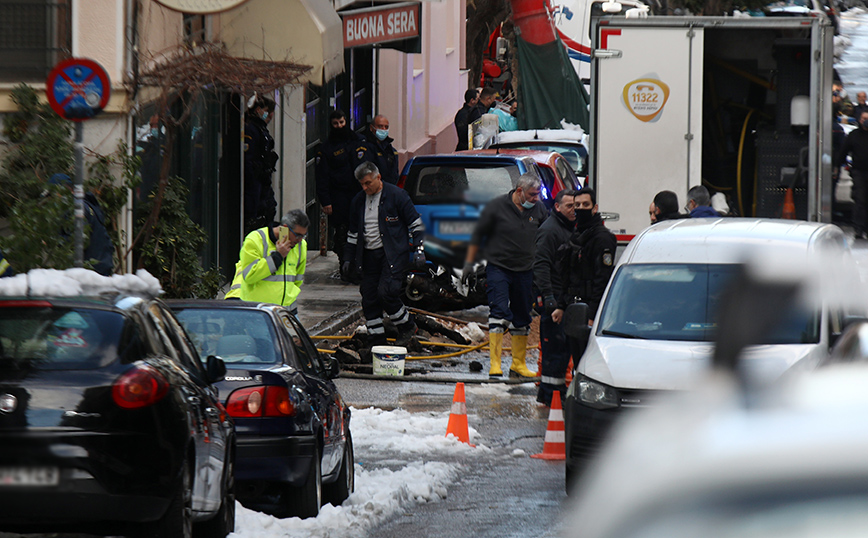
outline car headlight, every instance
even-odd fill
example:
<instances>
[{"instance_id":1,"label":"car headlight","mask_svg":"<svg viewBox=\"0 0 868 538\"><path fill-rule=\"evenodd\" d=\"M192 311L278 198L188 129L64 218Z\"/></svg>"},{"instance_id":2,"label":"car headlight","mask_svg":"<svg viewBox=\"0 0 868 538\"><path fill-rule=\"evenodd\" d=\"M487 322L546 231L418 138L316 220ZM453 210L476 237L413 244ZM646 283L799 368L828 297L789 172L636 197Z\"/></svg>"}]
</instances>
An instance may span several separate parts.
<instances>
[{"instance_id":1,"label":"car headlight","mask_svg":"<svg viewBox=\"0 0 868 538\"><path fill-rule=\"evenodd\" d=\"M605 409L614 408L619 406L619 400L617 390L612 387L603 384L586 377L582 377L578 380L577 389L577 394L578 398L583 404L596 409Z\"/></svg>"}]
</instances>

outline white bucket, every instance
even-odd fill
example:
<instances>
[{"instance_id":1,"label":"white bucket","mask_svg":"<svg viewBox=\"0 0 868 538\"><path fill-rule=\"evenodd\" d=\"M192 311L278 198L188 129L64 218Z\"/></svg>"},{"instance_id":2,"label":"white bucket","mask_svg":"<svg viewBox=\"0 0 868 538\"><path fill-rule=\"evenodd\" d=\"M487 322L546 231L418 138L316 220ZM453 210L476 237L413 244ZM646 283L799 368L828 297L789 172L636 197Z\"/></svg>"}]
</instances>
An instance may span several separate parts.
<instances>
[{"instance_id":1,"label":"white bucket","mask_svg":"<svg viewBox=\"0 0 868 538\"><path fill-rule=\"evenodd\" d=\"M372 346L373 368L373 375L404 376L404 371L405 359L407 352L406 348L395 346Z\"/></svg>"}]
</instances>

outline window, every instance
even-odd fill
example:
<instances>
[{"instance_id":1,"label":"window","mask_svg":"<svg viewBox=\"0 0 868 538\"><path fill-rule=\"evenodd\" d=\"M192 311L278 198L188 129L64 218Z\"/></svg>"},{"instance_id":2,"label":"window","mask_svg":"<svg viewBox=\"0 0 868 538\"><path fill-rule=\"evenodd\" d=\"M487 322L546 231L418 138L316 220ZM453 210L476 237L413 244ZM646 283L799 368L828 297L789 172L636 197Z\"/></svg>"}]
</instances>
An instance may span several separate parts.
<instances>
[{"instance_id":1,"label":"window","mask_svg":"<svg viewBox=\"0 0 868 538\"><path fill-rule=\"evenodd\" d=\"M203 43L206 39L206 22L205 15L184 14L183 17L184 37L184 41L187 45L195 47L195 46Z\"/></svg>"},{"instance_id":2,"label":"window","mask_svg":"<svg viewBox=\"0 0 868 538\"><path fill-rule=\"evenodd\" d=\"M55 64L72 54L70 0L0 0L0 81L16 81L31 82L44 80Z\"/></svg>"}]
</instances>

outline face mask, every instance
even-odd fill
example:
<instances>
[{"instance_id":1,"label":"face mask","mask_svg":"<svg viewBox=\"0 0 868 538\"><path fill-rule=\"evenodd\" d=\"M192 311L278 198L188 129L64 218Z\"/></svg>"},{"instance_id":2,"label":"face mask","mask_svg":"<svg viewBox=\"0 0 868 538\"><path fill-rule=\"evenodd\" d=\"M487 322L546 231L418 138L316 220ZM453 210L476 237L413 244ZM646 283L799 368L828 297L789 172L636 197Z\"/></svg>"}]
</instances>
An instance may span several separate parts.
<instances>
[{"instance_id":1,"label":"face mask","mask_svg":"<svg viewBox=\"0 0 868 538\"><path fill-rule=\"evenodd\" d=\"M861 125L863 129L868 129L868 120L865 120L861 122Z\"/></svg>"},{"instance_id":2,"label":"face mask","mask_svg":"<svg viewBox=\"0 0 868 538\"><path fill-rule=\"evenodd\" d=\"M524 193L522 193L522 198L525 199L521 202L521 206L525 209L531 209L535 206L534 202L528 201L524 195Z\"/></svg>"},{"instance_id":3,"label":"face mask","mask_svg":"<svg viewBox=\"0 0 868 538\"><path fill-rule=\"evenodd\" d=\"M261 117L263 121L267 121L268 115L269 117L269 112L266 111L262 113Z\"/></svg>"},{"instance_id":4,"label":"face mask","mask_svg":"<svg viewBox=\"0 0 868 538\"><path fill-rule=\"evenodd\" d=\"M386 140L384 139L388 137L389 132L387 128L386 130L381 129L376 129L375 134L376 138L381 141Z\"/></svg>"},{"instance_id":5,"label":"face mask","mask_svg":"<svg viewBox=\"0 0 868 538\"><path fill-rule=\"evenodd\" d=\"M592 209L576 209L576 219L578 224L581 225L590 222L593 216Z\"/></svg>"}]
</instances>

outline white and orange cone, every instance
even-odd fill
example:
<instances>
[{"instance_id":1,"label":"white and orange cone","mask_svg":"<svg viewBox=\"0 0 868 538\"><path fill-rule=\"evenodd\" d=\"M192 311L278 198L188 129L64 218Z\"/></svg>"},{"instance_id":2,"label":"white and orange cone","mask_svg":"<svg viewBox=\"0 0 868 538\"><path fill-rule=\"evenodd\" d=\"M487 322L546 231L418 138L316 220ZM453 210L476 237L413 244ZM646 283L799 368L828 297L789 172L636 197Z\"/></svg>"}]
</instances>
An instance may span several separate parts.
<instances>
[{"instance_id":1,"label":"white and orange cone","mask_svg":"<svg viewBox=\"0 0 868 538\"><path fill-rule=\"evenodd\" d=\"M531 455L532 458L547 460L566 460L565 447L565 441L564 420L561 402L560 391L554 390L552 398L551 406L544 444L542 453Z\"/></svg>"},{"instance_id":2,"label":"white and orange cone","mask_svg":"<svg viewBox=\"0 0 868 538\"><path fill-rule=\"evenodd\" d=\"M458 440L471 446L476 446L469 443L469 430L466 409L464 383L459 381L456 385L451 410L448 422L446 436L450 434L454 435Z\"/></svg>"}]
</instances>

